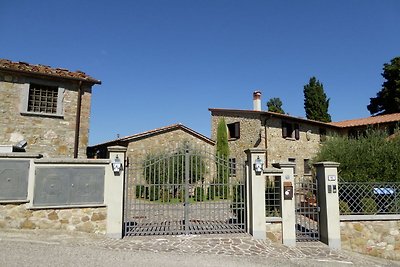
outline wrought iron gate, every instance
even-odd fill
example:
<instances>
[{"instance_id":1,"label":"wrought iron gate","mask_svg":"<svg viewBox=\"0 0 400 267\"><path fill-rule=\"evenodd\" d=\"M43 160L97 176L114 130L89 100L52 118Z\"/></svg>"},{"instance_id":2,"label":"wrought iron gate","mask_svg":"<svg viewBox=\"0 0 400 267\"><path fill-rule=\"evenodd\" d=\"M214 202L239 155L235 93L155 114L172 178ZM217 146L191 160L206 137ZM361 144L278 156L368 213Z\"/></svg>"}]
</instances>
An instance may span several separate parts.
<instances>
[{"instance_id":1,"label":"wrought iron gate","mask_svg":"<svg viewBox=\"0 0 400 267\"><path fill-rule=\"evenodd\" d=\"M318 200L318 193L317 180L310 178L303 178L296 182L295 191L296 219L296 237L297 241L320 241L319 226L319 212L320 210Z\"/></svg>"},{"instance_id":2,"label":"wrought iron gate","mask_svg":"<svg viewBox=\"0 0 400 267\"><path fill-rule=\"evenodd\" d=\"M124 216L124 236L134 235L189 234L223 233L246 232L245 191L244 166L234 161L221 158L203 149L185 148L174 151L165 151L156 155L148 156L144 159L135 161L129 158L126 166Z\"/></svg>"}]
</instances>

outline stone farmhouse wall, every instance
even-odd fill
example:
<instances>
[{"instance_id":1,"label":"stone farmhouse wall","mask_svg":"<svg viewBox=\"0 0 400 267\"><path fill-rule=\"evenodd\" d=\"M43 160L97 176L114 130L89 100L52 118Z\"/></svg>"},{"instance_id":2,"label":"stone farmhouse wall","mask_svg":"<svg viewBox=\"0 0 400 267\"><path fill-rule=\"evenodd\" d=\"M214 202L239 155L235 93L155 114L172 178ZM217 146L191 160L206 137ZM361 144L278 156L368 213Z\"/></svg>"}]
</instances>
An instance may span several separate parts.
<instances>
[{"instance_id":1,"label":"stone farmhouse wall","mask_svg":"<svg viewBox=\"0 0 400 267\"><path fill-rule=\"evenodd\" d=\"M172 131L163 132L158 134L146 136L142 138L133 140L127 143L127 156L128 158L137 160L146 158L146 155L156 154L164 152L171 152L175 151L185 143L188 143L198 149L201 149L209 151L213 153L214 146L213 145L198 138L188 133L181 129L170 130Z\"/></svg>"},{"instance_id":2,"label":"stone farmhouse wall","mask_svg":"<svg viewBox=\"0 0 400 267\"><path fill-rule=\"evenodd\" d=\"M22 140L26 140L28 144L25 151L32 153L40 153L47 157L73 157L74 150L76 119L78 92L78 81L67 81L55 79L39 79L16 75L4 74L0 73L0 98L2 102L0 106L0 119L1 123L0 132L0 145L13 145ZM23 114L23 91L26 90L31 82L40 84L56 86L63 88L62 103L62 116L57 116L34 114ZM89 125L91 98L91 87L87 85L83 84L83 89L82 102L78 158L86 158L86 148L88 144Z\"/></svg>"},{"instance_id":3,"label":"stone farmhouse wall","mask_svg":"<svg viewBox=\"0 0 400 267\"><path fill-rule=\"evenodd\" d=\"M33 210L28 208L26 204L0 204L0 228L9 229L46 229L59 230L76 231L101 234L106 234L106 226L107 208L76 208L54 209L43 209Z\"/></svg>"},{"instance_id":4,"label":"stone farmhouse wall","mask_svg":"<svg viewBox=\"0 0 400 267\"><path fill-rule=\"evenodd\" d=\"M311 175L311 173L304 173L304 160L309 160L316 155L321 145L319 126L317 125L295 122L299 124L300 135L298 141L294 138L282 138L282 119L273 117L267 119L260 114L254 113L232 112L222 111L224 112L213 111L211 122L211 139L216 140L218 123L221 118L225 119L226 124L240 122L240 139L229 139L230 157L240 160L244 160L246 156L244 151L249 148L261 148L267 150L267 167L272 167L272 164L278 162L287 162L289 158L295 160L296 165L295 176ZM329 128L326 132L330 133Z\"/></svg>"},{"instance_id":5,"label":"stone farmhouse wall","mask_svg":"<svg viewBox=\"0 0 400 267\"><path fill-rule=\"evenodd\" d=\"M396 260L400 260L400 220L389 220L387 221L341 221L341 232L342 248L356 252L373 256Z\"/></svg>"}]
</instances>

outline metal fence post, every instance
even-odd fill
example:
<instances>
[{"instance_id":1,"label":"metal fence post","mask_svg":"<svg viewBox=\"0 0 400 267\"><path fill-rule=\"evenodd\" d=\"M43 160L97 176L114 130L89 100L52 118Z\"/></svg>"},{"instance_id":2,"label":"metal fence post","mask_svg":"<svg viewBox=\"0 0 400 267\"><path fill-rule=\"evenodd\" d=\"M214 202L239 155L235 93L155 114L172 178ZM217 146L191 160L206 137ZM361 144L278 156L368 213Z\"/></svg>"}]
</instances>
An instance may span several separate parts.
<instances>
[{"instance_id":1,"label":"metal fence post","mask_svg":"<svg viewBox=\"0 0 400 267\"><path fill-rule=\"evenodd\" d=\"M320 215L320 240L331 248L338 249L342 248L341 247L340 222L339 211L338 180L337 169L340 163L332 162L319 162L313 165L316 167L318 184L319 202L321 210Z\"/></svg>"},{"instance_id":2,"label":"metal fence post","mask_svg":"<svg viewBox=\"0 0 400 267\"><path fill-rule=\"evenodd\" d=\"M125 153L127 149L126 147L118 146L108 147L110 161L110 166L106 168L105 187L105 192L104 196L107 207L107 235L110 237L119 239L123 237L123 224L124 194L125 159ZM123 165L122 171L118 172L114 172L114 169L112 167L112 163L117 157Z\"/></svg>"},{"instance_id":3,"label":"metal fence post","mask_svg":"<svg viewBox=\"0 0 400 267\"><path fill-rule=\"evenodd\" d=\"M265 176L263 171L259 172L255 170L254 165L256 160L261 160L265 165L265 154L266 150L253 148L245 151L247 155L248 171L248 179L245 180L249 182L248 188L249 198L248 196L249 203L248 205L249 209L248 213L249 217L247 221L249 222L248 227L249 233L256 239L260 239L265 240L266 238L265 203Z\"/></svg>"},{"instance_id":4,"label":"metal fence post","mask_svg":"<svg viewBox=\"0 0 400 267\"><path fill-rule=\"evenodd\" d=\"M291 246L296 246L296 216L295 212L294 183L294 169L296 164L292 162L284 162L273 164L273 166L282 170L283 172L281 178L281 205L282 227L282 241L284 245Z\"/></svg>"}]
</instances>

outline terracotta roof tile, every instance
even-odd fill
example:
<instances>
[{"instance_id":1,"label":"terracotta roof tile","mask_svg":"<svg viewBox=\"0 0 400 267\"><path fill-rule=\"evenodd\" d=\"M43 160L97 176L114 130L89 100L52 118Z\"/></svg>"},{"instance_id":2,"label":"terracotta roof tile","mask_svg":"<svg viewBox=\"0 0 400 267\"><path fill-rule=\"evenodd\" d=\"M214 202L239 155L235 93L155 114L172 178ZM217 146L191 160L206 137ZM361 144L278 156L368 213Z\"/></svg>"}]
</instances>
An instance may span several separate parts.
<instances>
[{"instance_id":1,"label":"terracotta roof tile","mask_svg":"<svg viewBox=\"0 0 400 267\"><path fill-rule=\"evenodd\" d=\"M393 122L400 121L400 113L394 113L392 114L380 115L357 119L341 121L342 122L333 122L329 124L331 124L335 126L342 127L350 127L361 126L379 124Z\"/></svg>"},{"instance_id":2,"label":"terracotta roof tile","mask_svg":"<svg viewBox=\"0 0 400 267\"><path fill-rule=\"evenodd\" d=\"M0 70L4 70L6 71L26 73L36 75L43 75L47 76L64 78L68 79L79 80L89 82L95 84L101 84L101 81L95 79L81 71L70 71L66 69L60 68L53 68L49 66L39 64L35 65L24 62L15 62L5 59L0 59Z\"/></svg>"}]
</instances>

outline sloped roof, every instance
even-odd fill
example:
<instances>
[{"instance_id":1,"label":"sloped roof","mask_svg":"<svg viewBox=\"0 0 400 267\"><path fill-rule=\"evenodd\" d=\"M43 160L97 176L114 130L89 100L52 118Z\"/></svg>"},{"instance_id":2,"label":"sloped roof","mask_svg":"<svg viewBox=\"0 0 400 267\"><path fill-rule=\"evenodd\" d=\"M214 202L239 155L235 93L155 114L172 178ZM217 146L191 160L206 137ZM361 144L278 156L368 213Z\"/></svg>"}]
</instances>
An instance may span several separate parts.
<instances>
[{"instance_id":1,"label":"sloped roof","mask_svg":"<svg viewBox=\"0 0 400 267\"><path fill-rule=\"evenodd\" d=\"M372 125L385 123L396 122L400 122L400 113L389 114L383 115L378 115L364 118L334 122L327 123L308 119L299 117L295 117L290 115L266 111L245 110L231 109L223 109L209 108L209 111L214 112L230 113L245 114L257 114L270 116L279 118L284 119L289 119L294 120L300 122L314 124L324 126L339 128L353 127L362 126Z\"/></svg>"},{"instance_id":2,"label":"sloped roof","mask_svg":"<svg viewBox=\"0 0 400 267\"><path fill-rule=\"evenodd\" d=\"M326 127L332 127L330 128L339 127L337 126L332 124L314 120L310 120L305 118L292 116L290 115L278 113L267 111L247 110L233 109L231 109L211 108L208 109L213 113L216 112L228 113L247 114L251 114L275 117L283 119L288 119L300 122L314 124Z\"/></svg>"},{"instance_id":3,"label":"sloped roof","mask_svg":"<svg viewBox=\"0 0 400 267\"><path fill-rule=\"evenodd\" d=\"M209 138L187 127L182 124L178 123L179 124L175 124L159 128L136 134L120 138L103 143L91 146L92 147L94 147L120 143L118 144L134 141L138 139L144 138L174 130L180 129L206 142L213 145L215 144L215 142Z\"/></svg>"},{"instance_id":4,"label":"sloped roof","mask_svg":"<svg viewBox=\"0 0 400 267\"><path fill-rule=\"evenodd\" d=\"M81 71L70 71L66 69L60 68L53 68L49 66L39 64L35 65L24 62L15 62L5 59L0 59L0 71L4 71L24 73L25 74L36 75L68 79L83 81L88 82L94 84L101 84L101 81L93 78L85 73Z\"/></svg>"},{"instance_id":5,"label":"sloped roof","mask_svg":"<svg viewBox=\"0 0 400 267\"><path fill-rule=\"evenodd\" d=\"M341 121L342 122L333 122L329 124L331 124L340 127L350 127L363 126L387 123L400 121L400 113L394 113L392 114L380 115L357 119Z\"/></svg>"}]
</instances>

